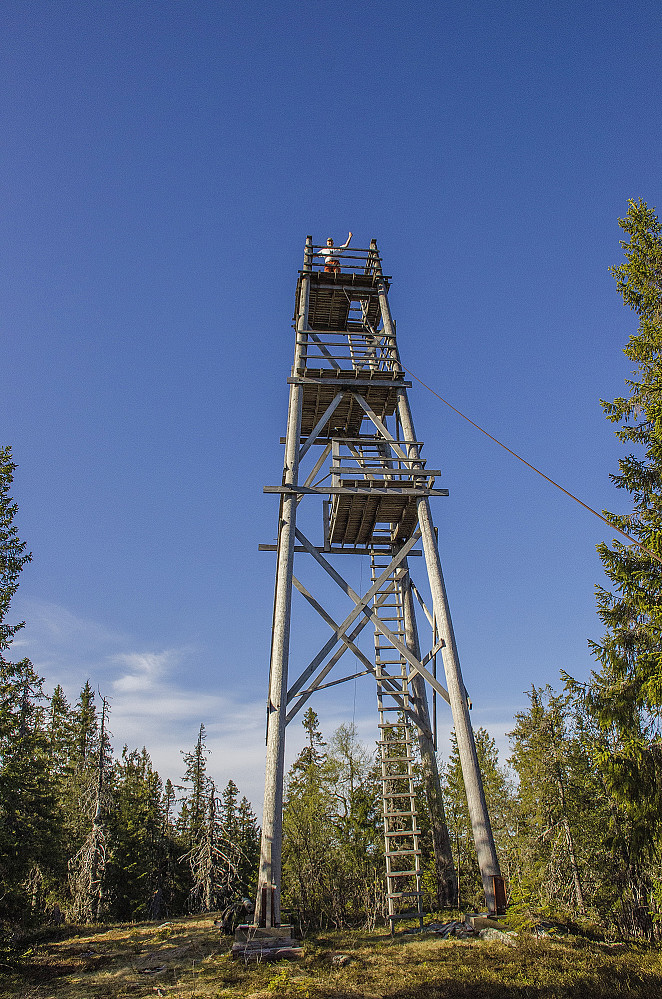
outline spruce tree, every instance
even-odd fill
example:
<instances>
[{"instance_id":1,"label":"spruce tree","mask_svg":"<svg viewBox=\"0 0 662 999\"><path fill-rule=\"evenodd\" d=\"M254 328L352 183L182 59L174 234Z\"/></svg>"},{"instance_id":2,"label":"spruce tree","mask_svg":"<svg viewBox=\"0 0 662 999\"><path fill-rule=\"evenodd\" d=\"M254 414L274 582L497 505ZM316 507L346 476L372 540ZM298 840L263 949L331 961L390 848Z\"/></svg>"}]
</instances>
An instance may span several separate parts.
<instances>
[{"instance_id":1,"label":"spruce tree","mask_svg":"<svg viewBox=\"0 0 662 999\"><path fill-rule=\"evenodd\" d=\"M44 908L55 879L61 854L61 824L49 764L47 735L44 724L42 680L36 673L29 660L25 659L16 665L0 660L0 691L2 698L2 723L0 733L0 884L2 888L0 911L14 918L22 918L30 912L37 916Z\"/></svg>"},{"instance_id":2,"label":"spruce tree","mask_svg":"<svg viewBox=\"0 0 662 999\"><path fill-rule=\"evenodd\" d=\"M611 269L624 303L639 316L639 327L623 350L636 369L627 383L628 395L601 404L609 420L619 426L615 435L632 449L619 463L620 473L610 477L616 486L630 496L631 512L623 514L604 513L610 521L640 544L617 541L597 547L612 588L596 587L598 613L607 631L601 641L589 643L599 666L582 692L585 709L598 725L595 754L612 801L610 841L621 867L622 917L633 931L652 933L652 919L647 902L651 883L645 867L660 855L662 831L662 734L659 723L662 704L662 453L662 226L643 200L630 201L627 216L618 222L630 239L621 242L626 261Z\"/></svg>"},{"instance_id":3,"label":"spruce tree","mask_svg":"<svg viewBox=\"0 0 662 999\"><path fill-rule=\"evenodd\" d=\"M252 898L256 889L257 866L259 859L259 835L257 822L250 805L245 797L239 800L239 789L233 780L229 780L221 795L221 808L220 815L225 843L224 852L227 858L222 867L222 905L227 905L244 897Z\"/></svg>"},{"instance_id":4,"label":"spruce tree","mask_svg":"<svg viewBox=\"0 0 662 999\"><path fill-rule=\"evenodd\" d=\"M299 924L305 927L328 923L331 905L331 881L335 874L333 862L332 805L330 798L323 748L325 744L320 731L317 713L309 707L302 721L307 741L290 769L286 783L283 817L283 874L284 902L286 907L296 912Z\"/></svg>"},{"instance_id":5,"label":"spruce tree","mask_svg":"<svg viewBox=\"0 0 662 999\"><path fill-rule=\"evenodd\" d=\"M601 828L605 820L604 797L582 729L581 720L577 718L569 695L558 695L549 686L539 689L532 686L529 692L530 709L515 714L516 726L509 734L513 749L510 762L518 777L516 862L511 877L513 896L523 916L552 915L561 912L583 915L600 894L599 884L608 861L601 843Z\"/></svg>"},{"instance_id":6,"label":"spruce tree","mask_svg":"<svg viewBox=\"0 0 662 999\"><path fill-rule=\"evenodd\" d=\"M79 828L84 835L83 843L69 862L69 888L71 899L71 911L74 918L86 922L99 920L107 909L105 874L108 855L108 845L106 820L114 805L111 782L108 778L112 764L112 752L106 726L108 703L106 698L102 698L101 722L96 743L96 753L92 754L89 741L85 739L81 742L80 731L84 731L84 726L79 730L75 743L78 753L77 765L73 775L73 787L79 789L78 810L74 817L79 823ZM80 703L85 706L84 718L93 699L87 699L91 689L88 682L83 689Z\"/></svg>"},{"instance_id":7,"label":"spruce tree","mask_svg":"<svg viewBox=\"0 0 662 999\"><path fill-rule=\"evenodd\" d=\"M451 754L442 774L442 788L446 810L446 816L456 867L458 890L458 905L482 906L485 901L474 841L458 747L454 731L451 736ZM507 872L511 834L512 790L506 773L499 760L499 754L494 740L484 728L480 727L474 732L477 754L489 813L492 819L492 829L504 872Z\"/></svg>"},{"instance_id":8,"label":"spruce tree","mask_svg":"<svg viewBox=\"0 0 662 999\"><path fill-rule=\"evenodd\" d=\"M197 840L201 829L205 822L208 802L209 780L206 772L208 751L205 745L206 739L205 725L201 724L199 729L197 742L192 752L182 753L185 766L184 781L191 787L184 798L180 814L179 827L183 838L190 848Z\"/></svg>"},{"instance_id":9,"label":"spruce tree","mask_svg":"<svg viewBox=\"0 0 662 999\"><path fill-rule=\"evenodd\" d=\"M13 664L6 657L16 633L23 627L23 622L9 624L7 619L12 599L17 591L20 573L32 556L25 553L26 543L20 540L14 520L18 509L10 494L15 468L10 447L0 448L0 915L22 919L30 911L43 907L47 883L57 863L59 830L53 784L50 775L43 707L43 681L27 658Z\"/></svg>"},{"instance_id":10,"label":"spruce tree","mask_svg":"<svg viewBox=\"0 0 662 999\"><path fill-rule=\"evenodd\" d=\"M242 795L237 810L237 822L238 842L240 849L240 856L238 872L239 882L239 887L244 896L252 900L257 889L257 881L260 853L260 828L250 802Z\"/></svg>"},{"instance_id":11,"label":"spruce tree","mask_svg":"<svg viewBox=\"0 0 662 999\"><path fill-rule=\"evenodd\" d=\"M1 447L0 452L0 656L8 649L15 634L24 626L24 622L19 622L13 625L8 624L6 620L12 598L18 589L18 579L23 568L32 558L31 553L25 553L26 543L20 540L14 520L18 507L10 495L10 491L16 466L12 459L11 447Z\"/></svg>"},{"instance_id":12,"label":"spruce tree","mask_svg":"<svg viewBox=\"0 0 662 999\"><path fill-rule=\"evenodd\" d=\"M129 751L125 745L120 760L116 761L111 774L114 806L108 817L108 836L112 846L106 876L106 888L113 917L119 919L159 918L167 909L169 892L168 877L168 843L163 786L146 749Z\"/></svg>"}]
</instances>

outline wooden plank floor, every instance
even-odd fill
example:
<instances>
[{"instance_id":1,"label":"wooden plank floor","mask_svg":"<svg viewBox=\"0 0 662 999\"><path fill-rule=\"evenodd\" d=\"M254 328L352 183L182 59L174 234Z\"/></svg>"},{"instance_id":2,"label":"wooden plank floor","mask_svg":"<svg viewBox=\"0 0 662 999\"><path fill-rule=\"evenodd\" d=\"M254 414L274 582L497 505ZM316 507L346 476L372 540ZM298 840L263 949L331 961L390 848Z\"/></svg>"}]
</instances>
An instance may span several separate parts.
<instances>
[{"instance_id":1,"label":"wooden plank floor","mask_svg":"<svg viewBox=\"0 0 662 999\"><path fill-rule=\"evenodd\" d=\"M319 378L321 382L303 385L301 436L305 437L311 432L340 389L337 383L340 378L347 381L365 379L368 374L364 371L345 371L337 373L330 369L306 369L306 376ZM366 413L351 394L347 393L332 415L324 435L358 436ZM387 372L375 373L374 383L369 386L361 386L358 390L379 418L383 420L394 413L397 405L397 389L391 385L380 385L380 381L393 381L393 375Z\"/></svg>"},{"instance_id":2,"label":"wooden plank floor","mask_svg":"<svg viewBox=\"0 0 662 999\"><path fill-rule=\"evenodd\" d=\"M371 279L361 275L312 273L310 287L308 321L312 330L333 330L346 331L351 302L368 302L367 320L374 329L378 328L381 318L379 300L376 289Z\"/></svg>"},{"instance_id":3,"label":"wooden plank floor","mask_svg":"<svg viewBox=\"0 0 662 999\"><path fill-rule=\"evenodd\" d=\"M396 524L393 534L393 540L403 541L410 537L417 523L416 498L395 493L391 496L362 494L352 495L333 495L331 510L330 537L331 544L344 545L370 545L377 524Z\"/></svg>"}]
</instances>

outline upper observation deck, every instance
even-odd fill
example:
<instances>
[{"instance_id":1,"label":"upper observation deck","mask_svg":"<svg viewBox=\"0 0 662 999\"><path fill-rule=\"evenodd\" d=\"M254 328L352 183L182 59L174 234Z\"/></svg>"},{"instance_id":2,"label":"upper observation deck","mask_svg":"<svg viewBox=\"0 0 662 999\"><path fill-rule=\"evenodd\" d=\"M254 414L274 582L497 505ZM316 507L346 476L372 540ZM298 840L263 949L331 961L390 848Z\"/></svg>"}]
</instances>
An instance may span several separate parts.
<instances>
[{"instance_id":1,"label":"upper observation deck","mask_svg":"<svg viewBox=\"0 0 662 999\"><path fill-rule=\"evenodd\" d=\"M293 375L303 384L302 435L308 436L339 392L345 392L328 421L326 433L356 436L367 413L353 393L359 393L381 421L394 414L397 403L397 391L406 385L398 357L394 330L391 323L385 321L383 310L389 279L383 275L380 258L375 243L368 249L345 249L329 262L316 255L319 248L310 242L306 246L304 267L298 278L294 321L297 332L297 362Z\"/></svg>"},{"instance_id":2,"label":"upper observation deck","mask_svg":"<svg viewBox=\"0 0 662 999\"><path fill-rule=\"evenodd\" d=\"M316 254L322 247L311 244L311 252L307 253L304 270L300 271L296 294L295 323L299 317L302 281L306 278L309 285L307 308L307 323L310 330L329 331L345 331L366 322L371 326L377 328L381 319L377 286L378 279L389 288L389 279L382 274L380 258L376 248L339 250L335 265L328 263Z\"/></svg>"}]
</instances>

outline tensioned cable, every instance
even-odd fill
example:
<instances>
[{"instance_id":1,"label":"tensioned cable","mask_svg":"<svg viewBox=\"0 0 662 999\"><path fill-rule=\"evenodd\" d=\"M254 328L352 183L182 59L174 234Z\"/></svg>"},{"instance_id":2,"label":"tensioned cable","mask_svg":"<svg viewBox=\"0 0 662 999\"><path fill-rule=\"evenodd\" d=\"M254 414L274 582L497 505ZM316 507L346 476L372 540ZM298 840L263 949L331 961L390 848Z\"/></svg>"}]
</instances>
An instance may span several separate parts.
<instances>
[{"instance_id":1,"label":"tensioned cable","mask_svg":"<svg viewBox=\"0 0 662 999\"><path fill-rule=\"evenodd\" d=\"M662 564L662 558L650 549L618 527L596 510L584 502L579 498L504 444L454 406L428 385L420 378L400 362L402 369L443 403L495 443L504 449L513 456L587 510L606 523L609 527L618 532L635 545Z\"/></svg>"}]
</instances>

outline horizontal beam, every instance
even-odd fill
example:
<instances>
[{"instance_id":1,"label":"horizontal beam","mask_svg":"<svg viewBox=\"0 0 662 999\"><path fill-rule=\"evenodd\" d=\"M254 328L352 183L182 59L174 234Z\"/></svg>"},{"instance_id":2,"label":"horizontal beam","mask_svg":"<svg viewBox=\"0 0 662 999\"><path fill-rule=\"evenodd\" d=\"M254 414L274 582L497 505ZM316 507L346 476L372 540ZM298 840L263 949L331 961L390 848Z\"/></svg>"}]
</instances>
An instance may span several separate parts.
<instances>
[{"instance_id":1,"label":"horizontal beam","mask_svg":"<svg viewBox=\"0 0 662 999\"><path fill-rule=\"evenodd\" d=\"M287 384L301 385L305 385L309 384L339 387L350 389L357 387L404 388L411 388L413 383L401 380L379 379L354 379L337 377L331 378L307 377L288 377Z\"/></svg>"},{"instance_id":2,"label":"horizontal beam","mask_svg":"<svg viewBox=\"0 0 662 999\"><path fill-rule=\"evenodd\" d=\"M374 445L383 442L382 436L373 435L373 436L364 435L357 437L347 437L327 436L321 435L313 442L316 444L326 444L333 440L339 440L344 446L350 443L362 445ZM424 442L418 441L406 441L407 446L415 446L420 449L424 446ZM286 442L286 437L279 437L279 443L283 446ZM301 439L302 444L308 439L305 435ZM414 459L406 459L411 462Z\"/></svg>"},{"instance_id":3,"label":"horizontal beam","mask_svg":"<svg viewBox=\"0 0 662 999\"><path fill-rule=\"evenodd\" d=\"M383 555L392 555L393 551L391 546L381 548L376 546L356 548L346 548L334 547L326 548L318 546L315 551L325 554L362 555L367 556L372 554ZM275 544L259 543L258 550L264 552L276 552L279 547ZM295 545L294 552L309 553L308 549L300 545ZM409 556L422 556L422 552L418 550L413 550L409 552Z\"/></svg>"},{"instance_id":4,"label":"horizontal beam","mask_svg":"<svg viewBox=\"0 0 662 999\"><path fill-rule=\"evenodd\" d=\"M385 459L384 463L378 464L346 465L330 465L330 474L341 474L350 475L360 473L367 475L377 473L389 476L406 476L423 479L430 477L439 477L442 471L438 470L408 466L404 468L390 467L385 463L390 459ZM376 461L375 456L371 456L369 461Z\"/></svg>"},{"instance_id":5,"label":"horizontal beam","mask_svg":"<svg viewBox=\"0 0 662 999\"><path fill-rule=\"evenodd\" d=\"M289 495L293 494L332 495L363 495L408 496L417 497L432 496L447 497L449 493L448 489L413 488L402 488L400 483L396 481L392 487L371 487L367 488L327 486L323 487L287 486L265 486L262 491L266 494L284 494Z\"/></svg>"}]
</instances>

